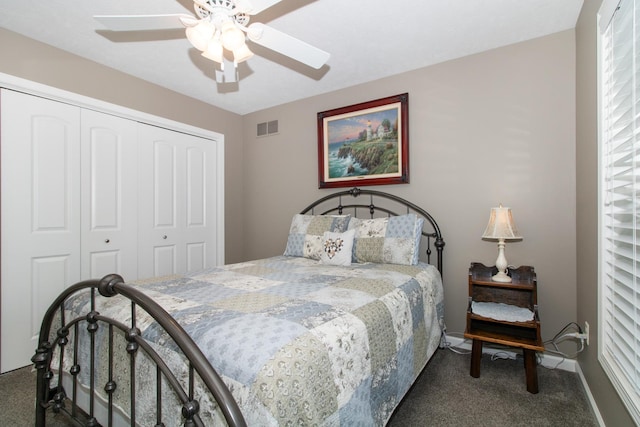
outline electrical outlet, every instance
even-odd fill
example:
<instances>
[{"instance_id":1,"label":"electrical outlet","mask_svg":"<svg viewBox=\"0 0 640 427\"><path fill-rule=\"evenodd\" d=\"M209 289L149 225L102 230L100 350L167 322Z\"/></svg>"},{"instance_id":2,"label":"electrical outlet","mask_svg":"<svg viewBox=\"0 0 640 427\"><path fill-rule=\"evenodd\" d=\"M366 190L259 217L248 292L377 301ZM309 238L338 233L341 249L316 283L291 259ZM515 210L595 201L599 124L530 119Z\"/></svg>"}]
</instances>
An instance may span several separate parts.
<instances>
[{"instance_id":1,"label":"electrical outlet","mask_svg":"<svg viewBox=\"0 0 640 427\"><path fill-rule=\"evenodd\" d=\"M583 333L586 335L586 345L589 345L589 334L590 332L589 327L589 323L585 321L585 325Z\"/></svg>"}]
</instances>

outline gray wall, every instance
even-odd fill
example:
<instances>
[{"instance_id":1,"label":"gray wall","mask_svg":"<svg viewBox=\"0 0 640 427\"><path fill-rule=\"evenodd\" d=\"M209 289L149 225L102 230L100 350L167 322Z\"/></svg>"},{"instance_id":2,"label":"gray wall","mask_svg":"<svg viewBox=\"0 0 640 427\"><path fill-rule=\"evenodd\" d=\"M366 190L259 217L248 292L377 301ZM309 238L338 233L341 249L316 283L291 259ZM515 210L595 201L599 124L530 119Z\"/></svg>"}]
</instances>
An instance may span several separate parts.
<instances>
[{"instance_id":1,"label":"gray wall","mask_svg":"<svg viewBox=\"0 0 640 427\"><path fill-rule=\"evenodd\" d=\"M0 73L4 73L147 113L225 134L225 165L242 165L243 161L242 120L241 116L192 99L117 71L83 59L47 45L0 28ZM227 263L241 261L243 254L242 239L237 238L242 234L243 225L241 216L242 206L243 172L241 167L227 166L225 170L225 255Z\"/></svg>"},{"instance_id":2,"label":"gray wall","mask_svg":"<svg viewBox=\"0 0 640 427\"><path fill-rule=\"evenodd\" d=\"M490 208L501 203L512 208L516 223L524 238L522 242L507 243L506 254L510 265L534 265L538 274L540 311L543 338L550 338L569 322L576 320L575 149L575 32L572 30L502 48L250 114L243 117L245 153L245 257L250 259L283 253L291 216L314 199L331 191L318 189L317 164L316 112L405 92L409 92L410 184L377 187L413 201L431 212L439 222L446 242L445 267L446 322L449 333L464 332L467 299L467 270L472 260L494 265L497 255L497 243L482 241L480 237L488 221ZM256 123L279 119L279 135L255 138Z\"/></svg>"},{"instance_id":3,"label":"gray wall","mask_svg":"<svg viewBox=\"0 0 640 427\"><path fill-rule=\"evenodd\" d=\"M597 193L598 181L597 120L597 39L596 16L602 0L586 0L576 28L577 88L576 104L577 108L576 132L577 136L576 145L577 182L576 189L577 215L576 219L577 241L577 295L578 319L582 325L586 320L590 325L590 344L585 351L579 355L579 363L606 425L610 427L634 425L632 420L597 360L598 330L598 219Z\"/></svg>"}]
</instances>

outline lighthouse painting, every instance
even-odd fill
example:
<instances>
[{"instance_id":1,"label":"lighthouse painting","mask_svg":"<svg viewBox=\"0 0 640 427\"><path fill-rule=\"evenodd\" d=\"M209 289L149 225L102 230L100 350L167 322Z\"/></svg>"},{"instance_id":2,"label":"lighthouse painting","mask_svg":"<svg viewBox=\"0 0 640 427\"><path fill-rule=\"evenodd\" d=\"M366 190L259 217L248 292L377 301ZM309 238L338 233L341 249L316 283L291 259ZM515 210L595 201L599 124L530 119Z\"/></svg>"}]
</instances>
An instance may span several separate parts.
<instances>
[{"instance_id":1,"label":"lighthouse painting","mask_svg":"<svg viewBox=\"0 0 640 427\"><path fill-rule=\"evenodd\" d=\"M408 183L408 93L318 113L318 140L319 184L320 188Z\"/></svg>"}]
</instances>

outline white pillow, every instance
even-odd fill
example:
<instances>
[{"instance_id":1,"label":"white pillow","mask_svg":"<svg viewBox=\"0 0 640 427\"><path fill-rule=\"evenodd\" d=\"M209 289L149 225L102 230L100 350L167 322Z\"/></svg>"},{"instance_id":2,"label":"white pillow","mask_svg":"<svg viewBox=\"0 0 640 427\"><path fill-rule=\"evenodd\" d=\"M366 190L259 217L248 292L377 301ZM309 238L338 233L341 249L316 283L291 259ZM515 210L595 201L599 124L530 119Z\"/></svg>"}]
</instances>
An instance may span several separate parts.
<instances>
[{"instance_id":1,"label":"white pillow","mask_svg":"<svg viewBox=\"0 0 640 427\"><path fill-rule=\"evenodd\" d=\"M355 230L350 230L342 233L325 231L322 238L322 245L323 251L320 256L320 261L322 264L346 266L351 265L353 243L355 234Z\"/></svg>"}]
</instances>

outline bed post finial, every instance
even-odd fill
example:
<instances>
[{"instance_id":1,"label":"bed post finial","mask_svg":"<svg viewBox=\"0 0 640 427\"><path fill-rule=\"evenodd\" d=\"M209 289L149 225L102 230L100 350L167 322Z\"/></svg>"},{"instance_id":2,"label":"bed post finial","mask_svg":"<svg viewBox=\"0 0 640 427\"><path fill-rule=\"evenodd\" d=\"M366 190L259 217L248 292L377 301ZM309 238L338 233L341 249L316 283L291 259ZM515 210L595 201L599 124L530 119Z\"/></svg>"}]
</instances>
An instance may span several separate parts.
<instances>
[{"instance_id":1,"label":"bed post finial","mask_svg":"<svg viewBox=\"0 0 640 427\"><path fill-rule=\"evenodd\" d=\"M349 194L354 197L358 197L360 195L361 191L359 188L355 187L349 190Z\"/></svg>"},{"instance_id":2,"label":"bed post finial","mask_svg":"<svg viewBox=\"0 0 640 427\"><path fill-rule=\"evenodd\" d=\"M124 279L120 275L114 274L110 274L103 277L100 281L98 285L98 290L101 295L105 297L111 297L116 296L117 292L114 288L115 284L124 283Z\"/></svg>"}]
</instances>

